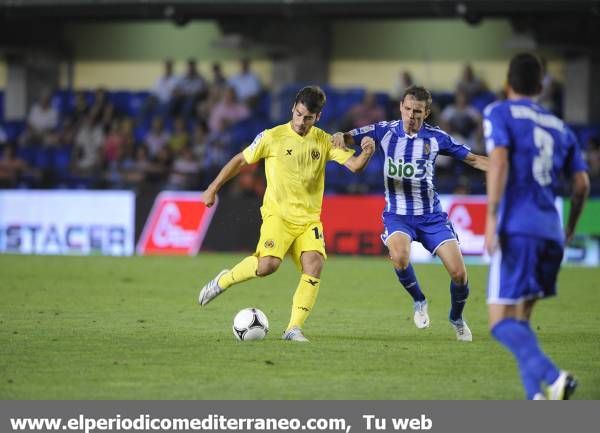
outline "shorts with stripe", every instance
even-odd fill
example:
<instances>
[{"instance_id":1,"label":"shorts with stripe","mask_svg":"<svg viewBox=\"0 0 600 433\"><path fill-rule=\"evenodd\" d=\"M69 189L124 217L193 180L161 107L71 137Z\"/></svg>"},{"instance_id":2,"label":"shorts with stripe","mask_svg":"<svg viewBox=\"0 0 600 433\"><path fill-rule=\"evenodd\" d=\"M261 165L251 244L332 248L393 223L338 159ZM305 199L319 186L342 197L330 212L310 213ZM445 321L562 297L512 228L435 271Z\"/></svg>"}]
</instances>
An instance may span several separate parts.
<instances>
[{"instance_id":1,"label":"shorts with stripe","mask_svg":"<svg viewBox=\"0 0 600 433\"><path fill-rule=\"evenodd\" d=\"M448 218L448 215L444 212L437 212L429 214L419 215L399 215L394 213L384 212L383 217L385 231L381 236L382 241L387 245L387 240L396 233L401 233L414 241L420 242L434 256L439 246L449 241L458 241L458 238L451 223Z\"/></svg>"},{"instance_id":2,"label":"shorts with stripe","mask_svg":"<svg viewBox=\"0 0 600 433\"><path fill-rule=\"evenodd\" d=\"M494 304L515 305L530 299L550 297L556 295L556 282L563 256L563 245L557 241L520 235L500 235L500 248L493 254L489 270L487 300L487 304Z\"/></svg>"}]
</instances>

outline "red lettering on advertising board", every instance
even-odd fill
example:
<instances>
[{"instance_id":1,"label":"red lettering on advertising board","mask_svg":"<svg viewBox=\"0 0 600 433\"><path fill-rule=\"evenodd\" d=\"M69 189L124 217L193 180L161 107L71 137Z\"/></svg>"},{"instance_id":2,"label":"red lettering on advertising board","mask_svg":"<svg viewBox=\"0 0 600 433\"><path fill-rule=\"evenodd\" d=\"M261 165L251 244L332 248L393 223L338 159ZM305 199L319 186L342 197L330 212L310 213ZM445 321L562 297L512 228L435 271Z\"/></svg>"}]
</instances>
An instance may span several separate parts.
<instances>
[{"instance_id":1,"label":"red lettering on advertising board","mask_svg":"<svg viewBox=\"0 0 600 433\"><path fill-rule=\"evenodd\" d=\"M380 236L384 230L381 215L385 202L383 196L354 196L350 195L336 196L324 196L321 218L324 228L325 240L327 251L332 253L345 254L379 255L385 252L385 247L381 241Z\"/></svg>"},{"instance_id":2,"label":"red lettering on advertising board","mask_svg":"<svg viewBox=\"0 0 600 433\"><path fill-rule=\"evenodd\" d=\"M162 192L155 200L154 205L146 222L144 229L137 246L137 253L143 255L194 255L198 253L207 230L217 205L217 203L208 209L201 200L201 193L192 193Z\"/></svg>"}]
</instances>

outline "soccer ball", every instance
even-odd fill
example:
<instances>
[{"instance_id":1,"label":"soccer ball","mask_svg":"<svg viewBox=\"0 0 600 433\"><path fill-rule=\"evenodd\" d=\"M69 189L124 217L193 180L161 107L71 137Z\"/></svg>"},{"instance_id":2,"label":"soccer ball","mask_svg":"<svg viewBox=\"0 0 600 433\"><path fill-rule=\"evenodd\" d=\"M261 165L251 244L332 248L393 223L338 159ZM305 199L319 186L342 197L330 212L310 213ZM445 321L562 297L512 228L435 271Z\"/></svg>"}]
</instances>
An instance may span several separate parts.
<instances>
[{"instance_id":1,"label":"soccer ball","mask_svg":"<svg viewBox=\"0 0 600 433\"><path fill-rule=\"evenodd\" d=\"M232 327L234 335L237 339L242 341L255 340L260 340L264 338L268 332L269 328L269 323L265 314L260 310L256 308L245 308L238 312L234 318Z\"/></svg>"}]
</instances>

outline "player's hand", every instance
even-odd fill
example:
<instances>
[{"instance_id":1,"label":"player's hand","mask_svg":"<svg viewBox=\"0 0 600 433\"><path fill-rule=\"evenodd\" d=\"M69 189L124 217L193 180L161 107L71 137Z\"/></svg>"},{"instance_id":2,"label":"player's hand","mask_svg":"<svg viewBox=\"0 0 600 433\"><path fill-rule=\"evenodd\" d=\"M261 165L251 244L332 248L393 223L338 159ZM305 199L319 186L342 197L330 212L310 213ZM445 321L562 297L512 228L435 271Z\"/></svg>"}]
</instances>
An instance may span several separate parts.
<instances>
[{"instance_id":1,"label":"player's hand","mask_svg":"<svg viewBox=\"0 0 600 433\"><path fill-rule=\"evenodd\" d=\"M497 216L489 214L487 216L485 233L484 249L491 257L498 247L498 237L496 232L497 222Z\"/></svg>"},{"instance_id":2,"label":"player's hand","mask_svg":"<svg viewBox=\"0 0 600 433\"><path fill-rule=\"evenodd\" d=\"M375 149L375 142L373 138L366 136L361 140L361 145L362 151L369 155L369 156L373 154Z\"/></svg>"},{"instance_id":3,"label":"player's hand","mask_svg":"<svg viewBox=\"0 0 600 433\"><path fill-rule=\"evenodd\" d=\"M346 150L348 149L346 143L344 135L344 133L340 132L335 132L331 137L331 141L332 143L334 148L343 149L341 150Z\"/></svg>"},{"instance_id":4,"label":"player's hand","mask_svg":"<svg viewBox=\"0 0 600 433\"><path fill-rule=\"evenodd\" d=\"M568 228L568 226L565 230L565 240L566 244L570 244L572 241L574 237L575 233L574 229Z\"/></svg>"},{"instance_id":5,"label":"player's hand","mask_svg":"<svg viewBox=\"0 0 600 433\"><path fill-rule=\"evenodd\" d=\"M210 189L208 189L203 192L202 197L202 201L205 203L206 207L210 207L215 203L216 197L216 192Z\"/></svg>"}]
</instances>

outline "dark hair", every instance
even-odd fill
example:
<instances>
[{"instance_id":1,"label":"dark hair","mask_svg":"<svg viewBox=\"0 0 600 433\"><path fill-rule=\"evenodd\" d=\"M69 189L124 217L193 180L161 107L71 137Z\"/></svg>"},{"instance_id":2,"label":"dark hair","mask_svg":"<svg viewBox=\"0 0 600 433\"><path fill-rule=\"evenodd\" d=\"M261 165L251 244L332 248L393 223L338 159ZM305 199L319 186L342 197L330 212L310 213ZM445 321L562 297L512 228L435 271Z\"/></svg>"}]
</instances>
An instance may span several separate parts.
<instances>
[{"instance_id":1,"label":"dark hair","mask_svg":"<svg viewBox=\"0 0 600 433\"><path fill-rule=\"evenodd\" d=\"M412 85L405 89L400 102L404 102L406 96L410 95L414 97L417 101L426 101L426 109L429 110L431 106L432 102L432 97L430 92L423 86Z\"/></svg>"},{"instance_id":2,"label":"dark hair","mask_svg":"<svg viewBox=\"0 0 600 433\"><path fill-rule=\"evenodd\" d=\"M510 63L508 73L508 84L516 93L528 96L532 96L540 93L541 89L542 74L543 68L539 59L532 54L526 53L522 53L514 56Z\"/></svg>"},{"instance_id":3,"label":"dark hair","mask_svg":"<svg viewBox=\"0 0 600 433\"><path fill-rule=\"evenodd\" d=\"M301 102L308 110L308 111L314 114L320 113L324 106L326 101L326 96L323 90L318 86L306 86L299 91L296 96L294 103L294 106Z\"/></svg>"}]
</instances>

